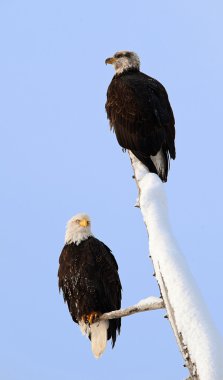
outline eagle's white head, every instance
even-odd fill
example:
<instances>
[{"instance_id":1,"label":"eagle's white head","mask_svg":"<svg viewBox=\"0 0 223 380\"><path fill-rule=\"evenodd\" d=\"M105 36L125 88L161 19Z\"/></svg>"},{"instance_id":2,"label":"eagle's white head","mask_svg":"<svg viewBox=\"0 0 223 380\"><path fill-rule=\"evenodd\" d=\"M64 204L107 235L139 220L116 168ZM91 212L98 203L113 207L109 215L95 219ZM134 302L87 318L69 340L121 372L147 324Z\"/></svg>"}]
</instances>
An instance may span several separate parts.
<instances>
[{"instance_id":1,"label":"eagle's white head","mask_svg":"<svg viewBox=\"0 0 223 380\"><path fill-rule=\"evenodd\" d=\"M113 57L109 58L108 57L105 61L106 64L113 64L116 72L116 74L120 74L125 71L131 69L139 70L140 68L140 60L137 54L133 52L127 51L120 51L115 53Z\"/></svg>"},{"instance_id":2,"label":"eagle's white head","mask_svg":"<svg viewBox=\"0 0 223 380\"><path fill-rule=\"evenodd\" d=\"M72 243L72 242L78 245L84 240L85 240L90 236L92 236L91 227L91 223L90 219L88 215L84 213L79 213L73 217L67 222L65 238L65 243L68 244Z\"/></svg>"}]
</instances>

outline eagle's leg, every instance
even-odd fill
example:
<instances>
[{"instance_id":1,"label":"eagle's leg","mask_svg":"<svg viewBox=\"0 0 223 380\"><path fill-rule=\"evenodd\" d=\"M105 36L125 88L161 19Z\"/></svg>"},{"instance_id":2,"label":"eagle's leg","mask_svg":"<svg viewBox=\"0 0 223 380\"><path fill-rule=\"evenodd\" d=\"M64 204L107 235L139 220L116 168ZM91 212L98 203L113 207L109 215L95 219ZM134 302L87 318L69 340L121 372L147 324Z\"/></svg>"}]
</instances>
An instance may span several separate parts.
<instances>
[{"instance_id":1,"label":"eagle's leg","mask_svg":"<svg viewBox=\"0 0 223 380\"><path fill-rule=\"evenodd\" d=\"M100 317L103 314L100 312L96 311L92 311L92 312L88 314L83 316L82 319L85 323L90 325L97 321Z\"/></svg>"}]
</instances>

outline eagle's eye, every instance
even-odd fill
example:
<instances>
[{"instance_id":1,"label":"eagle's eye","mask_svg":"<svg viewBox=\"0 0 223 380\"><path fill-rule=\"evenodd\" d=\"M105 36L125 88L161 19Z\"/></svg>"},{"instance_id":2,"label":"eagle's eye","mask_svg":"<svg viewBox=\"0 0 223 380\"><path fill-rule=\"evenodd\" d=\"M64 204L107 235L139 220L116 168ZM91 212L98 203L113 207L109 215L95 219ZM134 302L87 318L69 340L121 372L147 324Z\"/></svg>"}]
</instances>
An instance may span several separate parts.
<instances>
[{"instance_id":1,"label":"eagle's eye","mask_svg":"<svg viewBox=\"0 0 223 380\"><path fill-rule=\"evenodd\" d=\"M119 54L115 54L114 58L115 56L115 58L119 58L123 57L123 54L121 53L117 53Z\"/></svg>"},{"instance_id":2,"label":"eagle's eye","mask_svg":"<svg viewBox=\"0 0 223 380\"><path fill-rule=\"evenodd\" d=\"M78 219L74 221L76 222L74 223L79 224L80 222L80 220Z\"/></svg>"},{"instance_id":3,"label":"eagle's eye","mask_svg":"<svg viewBox=\"0 0 223 380\"><path fill-rule=\"evenodd\" d=\"M89 226L90 225L90 221L87 221L87 225Z\"/></svg>"}]
</instances>

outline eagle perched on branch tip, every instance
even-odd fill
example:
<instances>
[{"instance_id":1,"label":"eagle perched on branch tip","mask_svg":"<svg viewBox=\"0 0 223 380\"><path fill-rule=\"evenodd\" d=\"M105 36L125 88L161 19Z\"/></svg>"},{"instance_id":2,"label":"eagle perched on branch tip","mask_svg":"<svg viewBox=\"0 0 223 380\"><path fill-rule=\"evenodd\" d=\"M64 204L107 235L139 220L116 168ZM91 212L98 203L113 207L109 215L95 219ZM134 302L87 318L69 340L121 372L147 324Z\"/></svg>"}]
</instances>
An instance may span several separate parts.
<instances>
[{"instance_id":1,"label":"eagle perched on branch tip","mask_svg":"<svg viewBox=\"0 0 223 380\"><path fill-rule=\"evenodd\" d=\"M107 95L106 109L111 128L114 129L118 142L124 149L128 149L148 168L150 172L158 174L163 182L167 181L169 165L169 158L175 159L176 154L175 149L175 124L173 112L169 102L167 92L161 83L140 71L140 60L136 53L128 51L119 51L112 57L106 59L105 63L114 65L116 73L111 82L108 88Z\"/></svg>"}]
</instances>

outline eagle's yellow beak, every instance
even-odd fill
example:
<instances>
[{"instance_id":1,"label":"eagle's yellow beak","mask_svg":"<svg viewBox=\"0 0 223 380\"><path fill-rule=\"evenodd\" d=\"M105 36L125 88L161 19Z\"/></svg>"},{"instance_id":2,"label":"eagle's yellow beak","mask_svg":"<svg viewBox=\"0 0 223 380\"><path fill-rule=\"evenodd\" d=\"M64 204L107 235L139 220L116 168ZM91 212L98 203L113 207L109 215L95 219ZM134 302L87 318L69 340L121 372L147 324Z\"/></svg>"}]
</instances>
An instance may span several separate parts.
<instances>
[{"instance_id":1,"label":"eagle's yellow beak","mask_svg":"<svg viewBox=\"0 0 223 380\"><path fill-rule=\"evenodd\" d=\"M112 57L111 58L107 58L105 61L105 64L112 64L116 62L116 58Z\"/></svg>"},{"instance_id":2,"label":"eagle's yellow beak","mask_svg":"<svg viewBox=\"0 0 223 380\"><path fill-rule=\"evenodd\" d=\"M87 227L88 225L88 220L83 218L80 222L79 225L83 227Z\"/></svg>"}]
</instances>

